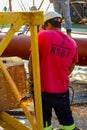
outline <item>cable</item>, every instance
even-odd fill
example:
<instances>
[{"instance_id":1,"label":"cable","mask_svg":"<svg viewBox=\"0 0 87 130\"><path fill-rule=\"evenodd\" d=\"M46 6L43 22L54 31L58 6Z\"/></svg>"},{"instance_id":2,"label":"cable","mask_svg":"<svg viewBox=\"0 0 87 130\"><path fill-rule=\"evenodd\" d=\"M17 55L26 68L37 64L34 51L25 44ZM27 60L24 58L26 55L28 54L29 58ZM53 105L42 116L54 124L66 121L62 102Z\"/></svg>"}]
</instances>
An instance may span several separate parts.
<instances>
[{"instance_id":1,"label":"cable","mask_svg":"<svg viewBox=\"0 0 87 130\"><path fill-rule=\"evenodd\" d=\"M26 12L26 9L22 1L23 0L20 0L23 7Z\"/></svg>"},{"instance_id":2,"label":"cable","mask_svg":"<svg viewBox=\"0 0 87 130\"><path fill-rule=\"evenodd\" d=\"M42 1L39 6L38 9L39 11L41 7L44 1L45 0L42 0Z\"/></svg>"},{"instance_id":3,"label":"cable","mask_svg":"<svg viewBox=\"0 0 87 130\"><path fill-rule=\"evenodd\" d=\"M22 10L23 12L24 10L19 1L20 0L17 0L18 3Z\"/></svg>"}]
</instances>

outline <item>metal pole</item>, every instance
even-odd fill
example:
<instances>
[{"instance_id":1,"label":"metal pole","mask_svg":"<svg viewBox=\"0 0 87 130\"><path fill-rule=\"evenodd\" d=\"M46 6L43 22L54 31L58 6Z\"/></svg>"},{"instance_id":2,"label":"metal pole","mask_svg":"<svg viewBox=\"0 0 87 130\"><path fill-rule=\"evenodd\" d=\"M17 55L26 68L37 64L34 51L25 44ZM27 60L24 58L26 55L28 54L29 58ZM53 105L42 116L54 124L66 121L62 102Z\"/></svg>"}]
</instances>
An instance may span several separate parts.
<instances>
[{"instance_id":1,"label":"metal pole","mask_svg":"<svg viewBox=\"0 0 87 130\"><path fill-rule=\"evenodd\" d=\"M38 46L37 31L37 26L33 25L35 26L30 25L31 36L31 40L32 54L32 60L33 70L34 84L34 93L35 103L36 117L37 126L38 130L43 130L43 118L42 109L42 105L41 90L40 75L40 69L39 64L40 66L39 61L39 51Z\"/></svg>"},{"instance_id":2,"label":"metal pole","mask_svg":"<svg viewBox=\"0 0 87 130\"><path fill-rule=\"evenodd\" d=\"M11 4L12 0L9 0L9 10L12 11L12 5Z\"/></svg>"}]
</instances>

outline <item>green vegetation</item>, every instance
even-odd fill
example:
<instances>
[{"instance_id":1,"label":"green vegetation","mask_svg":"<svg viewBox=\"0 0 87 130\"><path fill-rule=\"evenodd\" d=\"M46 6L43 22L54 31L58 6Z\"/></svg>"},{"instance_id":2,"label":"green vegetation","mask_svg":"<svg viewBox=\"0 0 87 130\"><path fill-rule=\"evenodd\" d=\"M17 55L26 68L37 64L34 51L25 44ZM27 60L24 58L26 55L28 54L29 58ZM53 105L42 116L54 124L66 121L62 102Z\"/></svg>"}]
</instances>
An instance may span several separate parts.
<instances>
[{"instance_id":1,"label":"green vegetation","mask_svg":"<svg viewBox=\"0 0 87 130\"><path fill-rule=\"evenodd\" d=\"M6 28L10 27L10 24L0 24L0 29Z\"/></svg>"}]
</instances>

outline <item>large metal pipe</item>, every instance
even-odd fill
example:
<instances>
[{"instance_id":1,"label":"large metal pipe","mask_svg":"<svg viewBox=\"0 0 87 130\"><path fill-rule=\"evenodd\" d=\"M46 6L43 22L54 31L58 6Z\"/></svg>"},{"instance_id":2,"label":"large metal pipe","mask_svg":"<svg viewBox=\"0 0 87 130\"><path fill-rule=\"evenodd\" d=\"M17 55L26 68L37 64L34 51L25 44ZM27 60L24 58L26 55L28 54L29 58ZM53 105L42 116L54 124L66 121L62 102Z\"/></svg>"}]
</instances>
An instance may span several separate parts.
<instances>
[{"instance_id":1,"label":"large metal pipe","mask_svg":"<svg viewBox=\"0 0 87 130\"><path fill-rule=\"evenodd\" d=\"M74 39L76 42L78 46L78 49L79 61L77 64L83 66L87 66L87 38L74 38Z\"/></svg>"},{"instance_id":2,"label":"large metal pipe","mask_svg":"<svg viewBox=\"0 0 87 130\"><path fill-rule=\"evenodd\" d=\"M3 57L16 56L21 57L23 59L27 59L28 60L29 59L30 51L30 37L25 35L15 35L8 45L7 47L1 56ZM5 35L1 35L0 33L0 41L3 39Z\"/></svg>"},{"instance_id":3,"label":"large metal pipe","mask_svg":"<svg viewBox=\"0 0 87 130\"><path fill-rule=\"evenodd\" d=\"M11 40L9 44L5 50L2 55L3 57L12 56L18 56L22 58L23 59L29 60L27 59L29 59L30 51L30 37L25 35L15 35L12 40ZM74 39L76 42L78 46L79 59L79 63L78 61L77 65L86 66L87 66L87 38L74 38ZM0 35L0 40L1 42L2 38L6 35Z\"/></svg>"}]
</instances>

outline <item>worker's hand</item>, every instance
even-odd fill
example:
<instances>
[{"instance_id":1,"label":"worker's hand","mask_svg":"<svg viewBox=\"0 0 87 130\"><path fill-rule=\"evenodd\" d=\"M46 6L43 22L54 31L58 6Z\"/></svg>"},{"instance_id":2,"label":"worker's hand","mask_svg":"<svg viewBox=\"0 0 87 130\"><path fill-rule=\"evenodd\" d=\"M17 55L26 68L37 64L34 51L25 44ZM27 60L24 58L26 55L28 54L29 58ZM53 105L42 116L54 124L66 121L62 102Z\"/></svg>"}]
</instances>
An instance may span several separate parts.
<instances>
[{"instance_id":1,"label":"worker's hand","mask_svg":"<svg viewBox=\"0 0 87 130\"><path fill-rule=\"evenodd\" d=\"M53 4L53 0L49 0L51 4L52 2Z\"/></svg>"}]
</instances>

